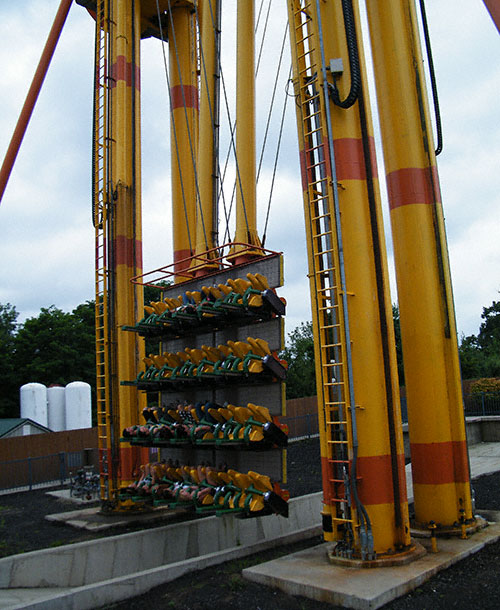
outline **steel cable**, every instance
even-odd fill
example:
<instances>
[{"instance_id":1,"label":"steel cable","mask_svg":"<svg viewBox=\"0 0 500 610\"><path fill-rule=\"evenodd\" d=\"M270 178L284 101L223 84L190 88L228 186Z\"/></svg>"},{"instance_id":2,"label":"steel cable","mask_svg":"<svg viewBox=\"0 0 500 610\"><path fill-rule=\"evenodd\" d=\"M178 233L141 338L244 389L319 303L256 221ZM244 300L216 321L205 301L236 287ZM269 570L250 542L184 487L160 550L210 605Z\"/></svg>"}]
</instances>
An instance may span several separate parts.
<instances>
[{"instance_id":1,"label":"steel cable","mask_svg":"<svg viewBox=\"0 0 500 610\"><path fill-rule=\"evenodd\" d=\"M262 240L262 247L264 247L266 239L271 204L275 181L280 150L285 117L288 99L289 95L285 95L284 100L283 109L281 118L280 127L276 152L274 164L271 184L268 204ZM287 83L290 79L292 74L292 67L290 67L289 73L289 77Z\"/></svg>"}]
</instances>

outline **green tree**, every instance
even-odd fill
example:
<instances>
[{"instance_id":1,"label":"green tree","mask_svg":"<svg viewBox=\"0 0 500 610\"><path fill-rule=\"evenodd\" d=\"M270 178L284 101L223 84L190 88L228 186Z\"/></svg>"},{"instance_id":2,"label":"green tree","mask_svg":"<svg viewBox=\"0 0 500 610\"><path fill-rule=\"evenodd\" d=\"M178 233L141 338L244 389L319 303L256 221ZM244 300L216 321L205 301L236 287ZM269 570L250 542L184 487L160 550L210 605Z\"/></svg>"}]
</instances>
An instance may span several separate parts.
<instances>
[{"instance_id":1,"label":"green tree","mask_svg":"<svg viewBox=\"0 0 500 610\"><path fill-rule=\"evenodd\" d=\"M484 378L500 376L500 301L493 301L491 306L483 308L481 316L483 322L481 323L478 335L462 336L459 349L462 377L466 379L484 377Z\"/></svg>"},{"instance_id":2,"label":"green tree","mask_svg":"<svg viewBox=\"0 0 500 610\"><path fill-rule=\"evenodd\" d=\"M400 318L399 309L397 305L393 304L392 307L393 320L395 337L396 349L397 362L398 374L399 382L400 386L405 386L405 381L402 346L401 333Z\"/></svg>"},{"instance_id":3,"label":"green tree","mask_svg":"<svg viewBox=\"0 0 500 610\"><path fill-rule=\"evenodd\" d=\"M308 321L295 328L288 336L288 345L281 355L289 364L287 379L287 398L295 398L316 395L314 344L312 322ZM396 349L400 384L404 386L404 369L403 365L399 311L397 306L393 304L392 309L396 343Z\"/></svg>"},{"instance_id":4,"label":"green tree","mask_svg":"<svg viewBox=\"0 0 500 610\"><path fill-rule=\"evenodd\" d=\"M483 321L480 326L479 332L477 338L477 344L481 350L482 358L482 372L481 376L488 377L493 377L500 376L500 301L493 301L491 306L483 308L481 317Z\"/></svg>"},{"instance_id":5,"label":"green tree","mask_svg":"<svg viewBox=\"0 0 500 610\"><path fill-rule=\"evenodd\" d=\"M19 413L18 384L17 373L14 358L15 335L17 328L17 320L18 314L16 308L9 303L4 304L0 304L0 417L17 417Z\"/></svg>"},{"instance_id":6,"label":"green tree","mask_svg":"<svg viewBox=\"0 0 500 610\"><path fill-rule=\"evenodd\" d=\"M288 336L288 345L282 352L281 357L288 362L289 367L287 376L286 391L287 398L296 398L316 395L314 344L312 326L312 321L300 323Z\"/></svg>"},{"instance_id":7,"label":"green tree","mask_svg":"<svg viewBox=\"0 0 500 610\"><path fill-rule=\"evenodd\" d=\"M91 300L77 306L72 312L72 323L74 331L73 338L78 348L79 356L79 365L77 370L81 377L74 376L74 380L84 381L90 384L94 392L95 388L96 374L95 341L95 302Z\"/></svg>"},{"instance_id":8,"label":"green tree","mask_svg":"<svg viewBox=\"0 0 500 610\"><path fill-rule=\"evenodd\" d=\"M15 348L15 359L19 374L20 384L36 381L48 385L55 383L65 385L72 381L78 380L85 381L95 388L94 307L94 303L89 301L80 305L71 313L66 313L54 306L42 308L39 316L27 319L16 335Z\"/></svg>"},{"instance_id":9,"label":"green tree","mask_svg":"<svg viewBox=\"0 0 500 610\"><path fill-rule=\"evenodd\" d=\"M477 378L482 376L483 360L481 349L478 344L476 336L472 335L468 336L462 335L459 347L459 355L462 378L465 379L470 379Z\"/></svg>"}]
</instances>

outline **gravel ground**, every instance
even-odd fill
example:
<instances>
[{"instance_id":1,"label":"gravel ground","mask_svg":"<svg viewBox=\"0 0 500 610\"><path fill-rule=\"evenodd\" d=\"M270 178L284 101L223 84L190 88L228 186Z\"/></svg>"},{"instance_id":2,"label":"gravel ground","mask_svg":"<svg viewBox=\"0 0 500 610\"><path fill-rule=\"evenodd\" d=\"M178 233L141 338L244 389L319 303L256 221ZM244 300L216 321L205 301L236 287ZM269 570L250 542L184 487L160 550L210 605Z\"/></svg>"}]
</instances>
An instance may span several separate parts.
<instances>
[{"instance_id":1,"label":"gravel ground","mask_svg":"<svg viewBox=\"0 0 500 610\"><path fill-rule=\"evenodd\" d=\"M110 609L148 609L207 610L205 608L259 610L329 609L336 610L334 606L298 597L291 597L279 591L246 581L241 576L241 569L320 543L322 539L316 538L264 552L188 575L154 589L145 595L106 607ZM441 572L411 593L386 605L387 610L438 610L452 608L462 610L499 609L499 586L500 542L489 545L476 554ZM0 556L98 538L99 536L44 520L45 515L75 509L75 504L46 495L46 489L0 496ZM321 490L321 478L318 440L290 444L288 455L289 488L292 497ZM500 510L500 472L474 480L476 505L479 509ZM113 530L113 535L131 530L136 528Z\"/></svg>"}]
</instances>

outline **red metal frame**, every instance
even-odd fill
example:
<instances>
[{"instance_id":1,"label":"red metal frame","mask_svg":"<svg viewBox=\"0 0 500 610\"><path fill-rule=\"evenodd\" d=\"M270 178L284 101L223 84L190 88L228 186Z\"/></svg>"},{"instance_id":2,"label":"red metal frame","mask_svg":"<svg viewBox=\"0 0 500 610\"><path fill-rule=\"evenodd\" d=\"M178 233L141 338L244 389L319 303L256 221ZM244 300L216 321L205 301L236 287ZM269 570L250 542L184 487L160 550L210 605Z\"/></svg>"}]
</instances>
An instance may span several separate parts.
<instances>
[{"instance_id":1,"label":"red metal frame","mask_svg":"<svg viewBox=\"0 0 500 610\"><path fill-rule=\"evenodd\" d=\"M238 264L234 263L235 254L234 249L238 247L237 257L252 257L253 260L277 256L283 253L270 250L250 244L238 242L232 242L217 247L198 255L191 256L132 278L130 282L146 286L159 287L155 284L160 281L183 278L177 285L196 279L197 272L204 270L203 277L209 277L228 269L234 269L248 265L249 261ZM175 271L174 267L183 266L183 271Z\"/></svg>"},{"instance_id":2,"label":"red metal frame","mask_svg":"<svg viewBox=\"0 0 500 610\"><path fill-rule=\"evenodd\" d=\"M60 4L50 31L38 65L13 134L0 171L0 202L1 202L8 180L25 134L30 119L57 44L59 38L70 8L72 0L61 0Z\"/></svg>"},{"instance_id":3,"label":"red metal frame","mask_svg":"<svg viewBox=\"0 0 500 610\"><path fill-rule=\"evenodd\" d=\"M486 7L500 34L500 0L483 0Z\"/></svg>"}]
</instances>

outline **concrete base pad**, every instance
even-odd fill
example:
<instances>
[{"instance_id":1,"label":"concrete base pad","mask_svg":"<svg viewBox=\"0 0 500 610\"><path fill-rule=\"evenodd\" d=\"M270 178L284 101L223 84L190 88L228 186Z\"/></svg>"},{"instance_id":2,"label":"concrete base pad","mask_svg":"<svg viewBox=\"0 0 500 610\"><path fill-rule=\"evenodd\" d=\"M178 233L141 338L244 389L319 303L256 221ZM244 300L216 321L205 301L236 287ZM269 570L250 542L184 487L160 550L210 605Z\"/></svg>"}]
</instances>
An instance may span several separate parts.
<instances>
[{"instance_id":1,"label":"concrete base pad","mask_svg":"<svg viewBox=\"0 0 500 610\"><path fill-rule=\"evenodd\" d=\"M427 549L427 553L413 562L402 566L373 568L368 569L336 566L329 563L327 555L332 543L327 543L287 556L243 570L242 575L249 580L280 589L291 595L299 595L320 601L358 610L376 609L398 597L407 593L426 581L440 570L444 569L500 538L500 513L489 513L487 518L495 520L488 527L476 533L468 539L452 538L438 540L438 553L430 553L430 540L421 539L420 543Z\"/></svg>"},{"instance_id":2,"label":"concrete base pad","mask_svg":"<svg viewBox=\"0 0 500 610\"><path fill-rule=\"evenodd\" d=\"M47 492L46 491L46 495L54 497L60 500L78 505L84 505L93 504L99 500L99 496L93 494L89 500L85 497L77 497L71 494L70 489L60 489Z\"/></svg>"},{"instance_id":3,"label":"concrete base pad","mask_svg":"<svg viewBox=\"0 0 500 610\"><path fill-rule=\"evenodd\" d=\"M100 507L88 508L45 516L47 520L64 524L80 529L84 529L93 532L105 531L113 528L133 526L134 525L146 525L160 522L164 524L180 521L186 521L193 520L194 516L182 509L166 509L162 507L143 512L129 513L104 513L100 512Z\"/></svg>"}]
</instances>

